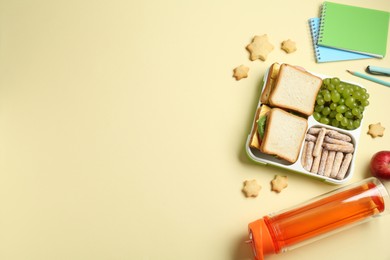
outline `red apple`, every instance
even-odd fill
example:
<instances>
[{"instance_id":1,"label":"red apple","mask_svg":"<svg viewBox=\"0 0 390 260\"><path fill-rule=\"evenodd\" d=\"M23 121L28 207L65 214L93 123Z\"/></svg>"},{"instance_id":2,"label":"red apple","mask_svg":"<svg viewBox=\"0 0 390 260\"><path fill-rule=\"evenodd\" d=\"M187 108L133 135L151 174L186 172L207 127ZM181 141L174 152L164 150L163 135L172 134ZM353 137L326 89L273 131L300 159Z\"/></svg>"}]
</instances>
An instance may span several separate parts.
<instances>
[{"instance_id":1,"label":"red apple","mask_svg":"<svg viewBox=\"0 0 390 260\"><path fill-rule=\"evenodd\" d=\"M383 179L390 180L390 151L380 151L373 155L373 156L370 163L370 170L373 176Z\"/></svg>"}]
</instances>

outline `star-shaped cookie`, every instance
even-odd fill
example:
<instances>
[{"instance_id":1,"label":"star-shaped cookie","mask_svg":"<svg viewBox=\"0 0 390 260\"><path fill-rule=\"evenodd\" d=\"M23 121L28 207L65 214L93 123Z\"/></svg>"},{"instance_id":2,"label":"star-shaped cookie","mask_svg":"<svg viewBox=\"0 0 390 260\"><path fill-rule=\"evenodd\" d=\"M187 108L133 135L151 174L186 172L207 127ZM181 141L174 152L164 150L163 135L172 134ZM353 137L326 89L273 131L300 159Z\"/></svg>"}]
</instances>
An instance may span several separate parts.
<instances>
[{"instance_id":1,"label":"star-shaped cookie","mask_svg":"<svg viewBox=\"0 0 390 260\"><path fill-rule=\"evenodd\" d=\"M287 177L288 176L282 176L276 175L274 179L271 182L272 187L271 190L276 192L279 193L285 188L288 186Z\"/></svg>"},{"instance_id":2,"label":"star-shaped cookie","mask_svg":"<svg viewBox=\"0 0 390 260\"><path fill-rule=\"evenodd\" d=\"M371 135L372 138L381 137L385 134L384 133L385 128L381 126L381 124L380 122L376 124L371 124L369 125L369 129L367 133L367 134Z\"/></svg>"},{"instance_id":3,"label":"star-shaped cookie","mask_svg":"<svg viewBox=\"0 0 390 260\"><path fill-rule=\"evenodd\" d=\"M287 53L291 53L297 50L296 45L297 44L293 41L289 39L284 41L283 40L281 47L281 49L285 51Z\"/></svg>"},{"instance_id":4,"label":"star-shaped cookie","mask_svg":"<svg viewBox=\"0 0 390 260\"><path fill-rule=\"evenodd\" d=\"M264 61L266 60L268 55L274 48L274 46L269 42L267 34L266 34L259 36L255 36L250 44L246 47L247 49L250 53L250 59L253 61L257 59Z\"/></svg>"},{"instance_id":5,"label":"star-shaped cookie","mask_svg":"<svg viewBox=\"0 0 390 260\"><path fill-rule=\"evenodd\" d=\"M238 80L239 80L243 78L247 78L248 76L248 74L249 68L243 65L241 65L237 67L232 71L234 72L233 77L237 78L235 79Z\"/></svg>"},{"instance_id":6,"label":"star-shaped cookie","mask_svg":"<svg viewBox=\"0 0 390 260\"><path fill-rule=\"evenodd\" d=\"M242 191L244 192L246 197L257 197L262 187L258 184L256 180L252 179L254 180L248 180L244 181L244 187Z\"/></svg>"}]
</instances>

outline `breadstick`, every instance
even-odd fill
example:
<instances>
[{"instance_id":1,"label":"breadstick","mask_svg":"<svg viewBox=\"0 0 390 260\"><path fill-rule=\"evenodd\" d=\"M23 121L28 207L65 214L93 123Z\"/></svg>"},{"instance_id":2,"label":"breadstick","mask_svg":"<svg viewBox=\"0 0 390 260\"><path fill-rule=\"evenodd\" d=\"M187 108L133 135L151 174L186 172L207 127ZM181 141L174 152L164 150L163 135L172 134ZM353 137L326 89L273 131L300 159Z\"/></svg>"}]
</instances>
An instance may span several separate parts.
<instances>
[{"instance_id":1,"label":"breadstick","mask_svg":"<svg viewBox=\"0 0 390 260\"><path fill-rule=\"evenodd\" d=\"M329 177L330 177L330 173L331 173L335 157L336 153L335 151L329 151L326 163L325 168L324 176Z\"/></svg>"},{"instance_id":2,"label":"breadstick","mask_svg":"<svg viewBox=\"0 0 390 260\"><path fill-rule=\"evenodd\" d=\"M316 157L320 156L321 154L323 141L327 130L324 128L322 128L318 135L317 139L313 152L313 156Z\"/></svg>"},{"instance_id":3,"label":"breadstick","mask_svg":"<svg viewBox=\"0 0 390 260\"><path fill-rule=\"evenodd\" d=\"M334 151L346 153L352 153L354 152L354 148L355 147L347 145L349 146L340 145L336 144L324 143L323 146L323 148L331 151Z\"/></svg>"},{"instance_id":4,"label":"breadstick","mask_svg":"<svg viewBox=\"0 0 390 260\"><path fill-rule=\"evenodd\" d=\"M309 172L312 166L313 160L312 151L313 153L314 143L312 142L308 142L305 156L305 160L304 169L305 169Z\"/></svg>"},{"instance_id":5,"label":"breadstick","mask_svg":"<svg viewBox=\"0 0 390 260\"><path fill-rule=\"evenodd\" d=\"M302 149L301 162L302 165L305 169L305 160L308 142L306 141L305 141Z\"/></svg>"},{"instance_id":6,"label":"breadstick","mask_svg":"<svg viewBox=\"0 0 390 260\"><path fill-rule=\"evenodd\" d=\"M353 147L353 144L349 142L333 138L329 137L330 136L325 136L324 141L326 143L337 144L345 146L350 146L352 145Z\"/></svg>"},{"instance_id":7,"label":"breadstick","mask_svg":"<svg viewBox=\"0 0 390 260\"><path fill-rule=\"evenodd\" d=\"M329 151L324 149L323 148L322 153L319 167L318 172L319 175L324 175L326 163Z\"/></svg>"},{"instance_id":8,"label":"breadstick","mask_svg":"<svg viewBox=\"0 0 390 260\"><path fill-rule=\"evenodd\" d=\"M340 179L338 180L344 179L344 178L346 174L352 159L352 155L353 154L350 153L346 154L343 161L339 171L336 177L336 179Z\"/></svg>"},{"instance_id":9,"label":"breadstick","mask_svg":"<svg viewBox=\"0 0 390 260\"><path fill-rule=\"evenodd\" d=\"M313 127L312 127L308 130L308 134L317 135L321 130L321 128Z\"/></svg>"},{"instance_id":10,"label":"breadstick","mask_svg":"<svg viewBox=\"0 0 390 260\"><path fill-rule=\"evenodd\" d=\"M338 173L343 160L344 155L343 154L342 152L337 152L335 158L332 168L330 177L333 178L335 178L336 177Z\"/></svg>"},{"instance_id":11,"label":"breadstick","mask_svg":"<svg viewBox=\"0 0 390 260\"><path fill-rule=\"evenodd\" d=\"M349 142L351 142L351 137L345 134L340 133L340 132L333 130L328 130L327 133L328 136L333 138Z\"/></svg>"},{"instance_id":12,"label":"breadstick","mask_svg":"<svg viewBox=\"0 0 390 260\"><path fill-rule=\"evenodd\" d=\"M318 172L321 159L321 156L316 156L318 157L314 157L314 158L311 170L309 171L315 174L319 173Z\"/></svg>"},{"instance_id":13,"label":"breadstick","mask_svg":"<svg viewBox=\"0 0 390 260\"><path fill-rule=\"evenodd\" d=\"M313 135L308 133L309 134L306 134L305 140L308 141L316 142L317 138L317 137Z\"/></svg>"}]
</instances>

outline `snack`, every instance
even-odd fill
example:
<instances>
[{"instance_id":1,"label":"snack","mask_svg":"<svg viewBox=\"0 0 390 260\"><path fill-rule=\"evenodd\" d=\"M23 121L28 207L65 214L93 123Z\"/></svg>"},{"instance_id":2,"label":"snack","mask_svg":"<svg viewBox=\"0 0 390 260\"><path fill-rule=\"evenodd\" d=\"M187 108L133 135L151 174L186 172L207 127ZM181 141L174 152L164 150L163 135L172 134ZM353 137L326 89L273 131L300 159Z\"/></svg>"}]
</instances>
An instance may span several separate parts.
<instances>
[{"instance_id":1,"label":"snack","mask_svg":"<svg viewBox=\"0 0 390 260\"><path fill-rule=\"evenodd\" d=\"M279 108L272 108L266 115L264 134L263 138L260 141L260 151L266 154L274 155L291 163L297 161L308 124L307 119L294 115Z\"/></svg>"},{"instance_id":2,"label":"snack","mask_svg":"<svg viewBox=\"0 0 390 260\"><path fill-rule=\"evenodd\" d=\"M293 66L286 64L281 64L279 70L278 75L275 82L275 86L266 86L265 90L269 87L271 88L269 95L265 93L262 99L271 106L282 108L288 110L292 110L301 113L306 116L310 116L313 112L317 94L322 84L322 79L308 72ZM270 96L266 101L266 95Z\"/></svg>"},{"instance_id":3,"label":"snack","mask_svg":"<svg viewBox=\"0 0 390 260\"><path fill-rule=\"evenodd\" d=\"M316 104L314 110L313 117L320 123L344 129L353 130L360 126L365 107L369 105L369 100L368 102L369 95L366 89L350 83L342 82L339 78L335 77L333 78L325 78L316 98Z\"/></svg>"},{"instance_id":4,"label":"snack","mask_svg":"<svg viewBox=\"0 0 390 260\"><path fill-rule=\"evenodd\" d=\"M248 180L244 181L244 187L242 191L243 191L246 197L257 197L262 187L259 185L255 179L251 180Z\"/></svg>"},{"instance_id":5,"label":"snack","mask_svg":"<svg viewBox=\"0 0 390 260\"><path fill-rule=\"evenodd\" d=\"M237 67L233 70L234 74L233 72L233 77L237 78L235 79L237 80L241 80L243 78L247 78L248 76L248 74L249 68L243 65L241 65Z\"/></svg>"},{"instance_id":6,"label":"snack","mask_svg":"<svg viewBox=\"0 0 390 260\"><path fill-rule=\"evenodd\" d=\"M269 42L267 34L266 34L259 36L255 36L250 44L246 47L247 49L250 53L250 59L253 61L257 59L264 61L266 60L268 55L274 48L274 46Z\"/></svg>"},{"instance_id":7,"label":"snack","mask_svg":"<svg viewBox=\"0 0 390 260\"><path fill-rule=\"evenodd\" d=\"M287 177L288 176L282 176L276 175L272 181L271 182L271 190L276 192L279 193L285 188L288 186Z\"/></svg>"},{"instance_id":8,"label":"snack","mask_svg":"<svg viewBox=\"0 0 390 260\"><path fill-rule=\"evenodd\" d=\"M329 129L322 127L311 127L307 132L305 139L305 145L307 148L303 150L302 156L305 158L302 162L302 167L306 170L312 173L340 180L344 178L348 170L350 164L352 160L352 156L355 149L351 137L347 135L334 130Z\"/></svg>"},{"instance_id":9,"label":"snack","mask_svg":"<svg viewBox=\"0 0 390 260\"><path fill-rule=\"evenodd\" d=\"M368 130L367 134L371 135L372 138L381 137L385 134L384 133L385 128L381 126L381 124L380 122L376 124L370 124L369 127L369 132Z\"/></svg>"},{"instance_id":10,"label":"snack","mask_svg":"<svg viewBox=\"0 0 390 260\"><path fill-rule=\"evenodd\" d=\"M281 47L281 49L285 51L287 53L291 53L296 51L297 50L296 45L297 44L293 41L289 39L284 41L283 40Z\"/></svg>"}]
</instances>

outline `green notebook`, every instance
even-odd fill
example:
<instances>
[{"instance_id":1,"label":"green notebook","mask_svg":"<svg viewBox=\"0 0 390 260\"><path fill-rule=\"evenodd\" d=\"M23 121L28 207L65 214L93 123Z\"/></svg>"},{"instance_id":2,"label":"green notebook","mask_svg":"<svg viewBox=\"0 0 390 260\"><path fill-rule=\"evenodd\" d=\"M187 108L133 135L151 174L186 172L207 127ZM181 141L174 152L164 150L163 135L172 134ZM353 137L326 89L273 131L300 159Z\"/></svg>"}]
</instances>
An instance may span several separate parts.
<instances>
[{"instance_id":1,"label":"green notebook","mask_svg":"<svg viewBox=\"0 0 390 260\"><path fill-rule=\"evenodd\" d=\"M320 29L317 45L324 46L370 55L374 57L383 58L386 52L390 13L383 11L329 2L324 2L322 6Z\"/></svg>"}]
</instances>

